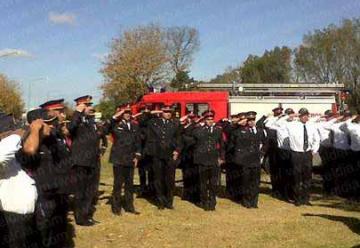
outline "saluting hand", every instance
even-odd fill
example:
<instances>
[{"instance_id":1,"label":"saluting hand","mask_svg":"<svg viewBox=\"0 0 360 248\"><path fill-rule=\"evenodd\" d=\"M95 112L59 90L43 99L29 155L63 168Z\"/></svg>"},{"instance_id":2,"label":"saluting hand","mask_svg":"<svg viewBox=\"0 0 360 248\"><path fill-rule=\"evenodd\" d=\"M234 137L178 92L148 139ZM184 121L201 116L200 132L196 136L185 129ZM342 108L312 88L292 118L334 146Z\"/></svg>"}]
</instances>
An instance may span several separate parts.
<instances>
[{"instance_id":1,"label":"saluting hand","mask_svg":"<svg viewBox=\"0 0 360 248\"><path fill-rule=\"evenodd\" d=\"M218 159L218 162L219 166L220 166L225 163L225 161L221 159Z\"/></svg>"},{"instance_id":2,"label":"saluting hand","mask_svg":"<svg viewBox=\"0 0 360 248\"><path fill-rule=\"evenodd\" d=\"M116 119L120 117L125 111L123 110L116 112L114 116L112 117Z\"/></svg>"},{"instance_id":3,"label":"saluting hand","mask_svg":"<svg viewBox=\"0 0 360 248\"><path fill-rule=\"evenodd\" d=\"M176 151L174 151L173 154L173 159L174 161L178 159L179 157L179 153Z\"/></svg>"},{"instance_id":4,"label":"saluting hand","mask_svg":"<svg viewBox=\"0 0 360 248\"><path fill-rule=\"evenodd\" d=\"M42 119L38 119L34 121L30 124L30 127L31 131L39 132L43 126L44 123Z\"/></svg>"},{"instance_id":5,"label":"saluting hand","mask_svg":"<svg viewBox=\"0 0 360 248\"><path fill-rule=\"evenodd\" d=\"M136 167L138 167L138 162L139 162L138 158L134 158L133 160L135 168Z\"/></svg>"},{"instance_id":6,"label":"saluting hand","mask_svg":"<svg viewBox=\"0 0 360 248\"><path fill-rule=\"evenodd\" d=\"M76 106L76 111L77 111L81 113L85 110L87 106L83 103Z\"/></svg>"}]
</instances>

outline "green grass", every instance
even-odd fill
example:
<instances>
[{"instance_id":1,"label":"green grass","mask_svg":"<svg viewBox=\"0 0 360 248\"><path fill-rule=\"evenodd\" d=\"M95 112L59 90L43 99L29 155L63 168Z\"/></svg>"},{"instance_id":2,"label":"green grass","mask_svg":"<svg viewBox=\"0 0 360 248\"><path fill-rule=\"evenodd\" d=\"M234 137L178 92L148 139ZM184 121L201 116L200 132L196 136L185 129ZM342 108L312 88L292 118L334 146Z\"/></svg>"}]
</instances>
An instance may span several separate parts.
<instances>
[{"instance_id":1,"label":"green grass","mask_svg":"<svg viewBox=\"0 0 360 248\"><path fill-rule=\"evenodd\" d=\"M183 247L293 247L355 247L360 244L360 207L355 203L348 202L343 199L335 197L325 199L320 192L312 194L312 202L314 206L295 207L291 204L283 202L273 198L268 194L270 185L262 184L262 193L259 200L259 209L247 209L224 198L219 198L216 212L206 212L187 202L181 201L180 197L175 197L175 210L168 210L160 211L150 203L143 199L135 199L135 206L142 214L138 216L127 214L118 217L113 215L107 202L112 190L112 169L105 156L103 164L100 190L105 191L98 204L95 219L102 222L94 227L76 227L76 236L75 241L76 247ZM269 181L268 175L263 175L262 181ZM135 183L139 182L136 175ZM176 175L181 178L181 172Z\"/></svg>"}]
</instances>

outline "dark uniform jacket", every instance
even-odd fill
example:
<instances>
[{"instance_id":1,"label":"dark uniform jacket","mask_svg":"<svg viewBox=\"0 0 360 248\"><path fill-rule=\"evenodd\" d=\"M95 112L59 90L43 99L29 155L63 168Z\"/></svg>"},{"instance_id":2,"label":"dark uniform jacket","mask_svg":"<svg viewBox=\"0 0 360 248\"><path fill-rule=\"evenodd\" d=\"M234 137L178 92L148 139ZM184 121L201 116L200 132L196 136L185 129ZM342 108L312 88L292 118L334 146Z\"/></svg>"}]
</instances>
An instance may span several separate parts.
<instances>
[{"instance_id":1,"label":"dark uniform jacket","mask_svg":"<svg viewBox=\"0 0 360 248\"><path fill-rule=\"evenodd\" d=\"M57 141L55 136L50 136L43 140L39 148L37 153L34 155L28 155L21 149L17 152L16 157L18 161L21 165L23 169L27 171L32 178L34 178L39 194L47 194L56 193L63 188L66 183L63 177L60 176L61 173L67 165L61 163L63 156L61 149L58 145Z\"/></svg>"},{"instance_id":2,"label":"dark uniform jacket","mask_svg":"<svg viewBox=\"0 0 360 248\"><path fill-rule=\"evenodd\" d=\"M194 159L194 163L200 165L209 166L218 165L218 159L224 159L224 144L223 137L222 128L214 125L212 133L211 128L206 125L196 127L193 131L192 134L194 145L193 155Z\"/></svg>"},{"instance_id":3,"label":"dark uniform jacket","mask_svg":"<svg viewBox=\"0 0 360 248\"><path fill-rule=\"evenodd\" d=\"M110 134L111 133L114 139L113 145L111 150L110 157L109 161L115 165L133 166L133 160L136 156L140 156L141 152L141 140L140 131L138 125L134 122L129 122L130 130L127 123L123 120L117 122L113 119L111 122Z\"/></svg>"},{"instance_id":4,"label":"dark uniform jacket","mask_svg":"<svg viewBox=\"0 0 360 248\"><path fill-rule=\"evenodd\" d=\"M167 122L162 118L154 118L149 121L147 131L146 152L151 156L156 157L159 159L165 159L167 160L173 157L173 153L176 149L179 153L182 151L181 129L179 121L175 119L168 120Z\"/></svg>"},{"instance_id":5,"label":"dark uniform jacket","mask_svg":"<svg viewBox=\"0 0 360 248\"><path fill-rule=\"evenodd\" d=\"M72 136L72 154L74 165L90 167L96 167L99 155L99 139L98 135L96 131L96 126L95 122L91 119L87 118L84 113L82 113L75 111L71 122L69 125L69 130Z\"/></svg>"},{"instance_id":6,"label":"dark uniform jacket","mask_svg":"<svg viewBox=\"0 0 360 248\"><path fill-rule=\"evenodd\" d=\"M234 163L243 167L249 168L256 167L260 167L260 159L262 154L261 145L266 144L266 137L263 129L259 128L256 128L257 131L256 134L251 132L251 130L247 127L239 127L232 133L228 148L228 152L232 153Z\"/></svg>"}]
</instances>

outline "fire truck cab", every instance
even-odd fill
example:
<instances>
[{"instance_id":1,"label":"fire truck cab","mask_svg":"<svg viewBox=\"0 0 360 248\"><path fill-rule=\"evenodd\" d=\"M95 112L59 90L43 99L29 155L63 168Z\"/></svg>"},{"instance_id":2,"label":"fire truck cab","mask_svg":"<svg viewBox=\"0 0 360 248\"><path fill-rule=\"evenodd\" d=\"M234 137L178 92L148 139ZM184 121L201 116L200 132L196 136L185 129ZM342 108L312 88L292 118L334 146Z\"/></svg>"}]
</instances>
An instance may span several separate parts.
<instances>
[{"instance_id":1,"label":"fire truck cab","mask_svg":"<svg viewBox=\"0 0 360 248\"><path fill-rule=\"evenodd\" d=\"M136 103L135 112L139 112L142 107L147 104L152 104L155 109L160 109L164 105L172 105L174 108L176 117L180 117L192 112L196 114L201 115L204 111L208 110L212 110L216 111L215 116L215 121L217 121L228 116L228 111L229 93L224 91L216 92L218 91L210 92L193 91L189 92L173 92L155 93L151 93L144 95L140 101Z\"/></svg>"}]
</instances>

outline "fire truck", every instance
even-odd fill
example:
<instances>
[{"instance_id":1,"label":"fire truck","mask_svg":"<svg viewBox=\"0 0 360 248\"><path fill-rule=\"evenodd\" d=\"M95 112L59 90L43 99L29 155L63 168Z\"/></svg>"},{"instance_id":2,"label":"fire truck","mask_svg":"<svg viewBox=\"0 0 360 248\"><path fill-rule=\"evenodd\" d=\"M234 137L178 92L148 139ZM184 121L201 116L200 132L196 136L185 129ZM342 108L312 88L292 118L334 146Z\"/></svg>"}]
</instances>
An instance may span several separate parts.
<instances>
[{"instance_id":1,"label":"fire truck","mask_svg":"<svg viewBox=\"0 0 360 248\"><path fill-rule=\"evenodd\" d=\"M205 111L210 109L216 111L215 120L217 121L224 118L228 118L230 114L250 111L257 111L258 117L269 114L273 108L280 106L284 108L292 107L297 112L300 108L305 107L309 109L313 116L322 115L326 110L331 109L336 112L343 108L345 99L344 95L348 94L343 84L306 84L304 83L292 84L212 84L199 84L198 87L201 91L172 92L154 93L149 93L143 96L141 100L133 105L133 112L139 112L142 106L146 104L152 104L155 108L160 109L162 105L168 104L173 106L177 117L181 117L191 112L201 115Z\"/></svg>"}]
</instances>

